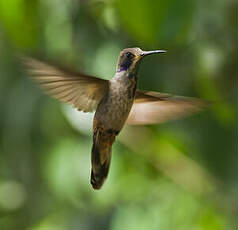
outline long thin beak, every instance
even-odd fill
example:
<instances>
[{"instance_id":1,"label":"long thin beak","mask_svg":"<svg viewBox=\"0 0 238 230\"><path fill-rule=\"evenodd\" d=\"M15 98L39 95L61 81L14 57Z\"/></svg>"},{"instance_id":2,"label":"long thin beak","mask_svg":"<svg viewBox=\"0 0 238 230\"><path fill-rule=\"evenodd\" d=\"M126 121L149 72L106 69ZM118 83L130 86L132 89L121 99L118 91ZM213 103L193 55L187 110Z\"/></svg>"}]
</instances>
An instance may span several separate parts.
<instances>
[{"instance_id":1,"label":"long thin beak","mask_svg":"<svg viewBox=\"0 0 238 230\"><path fill-rule=\"evenodd\" d=\"M165 50L155 50L151 51L143 51L141 55L142 57L153 54L164 53L168 51Z\"/></svg>"}]
</instances>

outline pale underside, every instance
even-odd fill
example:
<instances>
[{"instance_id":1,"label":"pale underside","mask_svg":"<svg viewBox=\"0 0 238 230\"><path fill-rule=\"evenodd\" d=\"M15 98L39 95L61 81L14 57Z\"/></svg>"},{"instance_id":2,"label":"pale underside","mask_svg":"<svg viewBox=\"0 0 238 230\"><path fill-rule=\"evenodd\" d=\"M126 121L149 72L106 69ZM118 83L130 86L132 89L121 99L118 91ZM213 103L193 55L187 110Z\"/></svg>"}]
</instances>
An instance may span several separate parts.
<instances>
[{"instance_id":1,"label":"pale underside","mask_svg":"<svg viewBox=\"0 0 238 230\"><path fill-rule=\"evenodd\" d=\"M71 104L79 110L86 112L92 112L96 110L99 103L108 91L109 81L101 79L91 76L79 73L75 73L48 63L31 58L25 57L21 58L25 68L31 77L44 89L46 93L59 100ZM127 121L128 124L133 124L135 125L160 123L183 117L192 113L200 111L207 104L199 99L175 96L156 92L146 91L136 91L135 99Z\"/></svg>"}]
</instances>

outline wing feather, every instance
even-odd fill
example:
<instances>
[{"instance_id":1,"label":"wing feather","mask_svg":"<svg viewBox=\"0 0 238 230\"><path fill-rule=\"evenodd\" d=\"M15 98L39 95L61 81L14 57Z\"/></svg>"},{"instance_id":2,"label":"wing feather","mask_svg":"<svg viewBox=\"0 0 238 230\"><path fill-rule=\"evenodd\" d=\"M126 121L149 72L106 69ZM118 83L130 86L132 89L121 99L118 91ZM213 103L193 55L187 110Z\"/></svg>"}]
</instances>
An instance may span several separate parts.
<instances>
[{"instance_id":1,"label":"wing feather","mask_svg":"<svg viewBox=\"0 0 238 230\"><path fill-rule=\"evenodd\" d=\"M202 100L194 98L184 97L178 96L174 96L170 94L165 94L157 92L147 91L137 91L134 103L130 112L127 122L128 124L139 125L161 123L172 120L187 116L193 113L201 111L204 107L208 104Z\"/></svg>"},{"instance_id":2,"label":"wing feather","mask_svg":"<svg viewBox=\"0 0 238 230\"><path fill-rule=\"evenodd\" d=\"M107 91L109 85L108 81L91 76L79 73L75 73L62 68L63 67L58 67L39 60L27 57L21 57L22 62L25 68L28 73L39 85L47 94L63 102L69 103L75 107L79 110L86 112L91 112L96 110L98 104L101 100Z\"/></svg>"}]
</instances>

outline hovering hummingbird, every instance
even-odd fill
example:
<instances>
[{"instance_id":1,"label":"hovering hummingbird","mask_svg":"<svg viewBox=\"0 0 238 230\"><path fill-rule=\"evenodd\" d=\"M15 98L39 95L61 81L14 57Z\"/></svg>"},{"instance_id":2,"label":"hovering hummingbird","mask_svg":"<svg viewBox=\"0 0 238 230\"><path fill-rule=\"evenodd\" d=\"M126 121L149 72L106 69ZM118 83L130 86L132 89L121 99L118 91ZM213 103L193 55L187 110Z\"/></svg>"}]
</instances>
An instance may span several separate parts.
<instances>
[{"instance_id":1,"label":"hovering hummingbird","mask_svg":"<svg viewBox=\"0 0 238 230\"><path fill-rule=\"evenodd\" d=\"M48 94L61 101L71 104L79 110L85 112L91 112L96 111L93 122L93 143L91 155L91 162L92 166L91 173L91 184L94 189L100 189L108 175L111 158L111 149L116 137L122 129L125 123L137 125L160 123L187 115L200 110L206 105L202 100L193 98L174 96L157 92L137 90L137 81L138 69L142 59L146 56L153 54L165 53L165 50L143 51L139 48L126 48L121 51L119 56L115 76L110 80L105 80L80 73L70 71L33 58L23 57L23 63L27 71L39 84Z\"/></svg>"}]
</instances>

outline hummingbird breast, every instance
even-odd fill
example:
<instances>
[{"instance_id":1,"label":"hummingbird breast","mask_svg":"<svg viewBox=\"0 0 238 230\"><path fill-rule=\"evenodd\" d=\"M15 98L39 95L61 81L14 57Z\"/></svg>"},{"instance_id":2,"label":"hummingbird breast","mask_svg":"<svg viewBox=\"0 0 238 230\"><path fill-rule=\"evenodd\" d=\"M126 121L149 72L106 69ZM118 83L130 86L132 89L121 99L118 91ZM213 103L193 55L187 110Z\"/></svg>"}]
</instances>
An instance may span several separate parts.
<instances>
[{"instance_id":1,"label":"hummingbird breast","mask_svg":"<svg viewBox=\"0 0 238 230\"><path fill-rule=\"evenodd\" d=\"M113 78L110 82L108 93L106 95L99 104L99 105L96 111L94 120L98 124L102 125L104 129L111 129L115 130L119 132L124 125L133 104L136 88L136 79L122 78L124 79L118 78Z\"/></svg>"}]
</instances>

